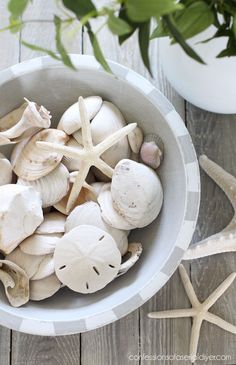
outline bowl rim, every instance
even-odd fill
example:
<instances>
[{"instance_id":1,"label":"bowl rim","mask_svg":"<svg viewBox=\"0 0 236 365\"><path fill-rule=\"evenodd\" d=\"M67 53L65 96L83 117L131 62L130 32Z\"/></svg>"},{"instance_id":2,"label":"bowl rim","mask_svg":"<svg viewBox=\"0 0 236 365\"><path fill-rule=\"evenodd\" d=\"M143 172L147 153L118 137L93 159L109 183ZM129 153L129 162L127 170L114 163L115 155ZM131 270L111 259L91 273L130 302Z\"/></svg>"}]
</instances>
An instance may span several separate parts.
<instances>
[{"instance_id":1,"label":"bowl rim","mask_svg":"<svg viewBox=\"0 0 236 365\"><path fill-rule=\"evenodd\" d=\"M155 87L145 78L136 72L118 63L108 60L108 63L115 77L125 81L145 95L159 111L165 119L176 138L182 157L185 170L186 196L186 201L183 221L175 243L170 252L168 257L163 264L148 282L124 301L106 311L97 313L84 319L62 320L58 321L37 319L26 315L25 311L17 315L9 310L0 308L0 325L22 332L37 335L54 336L75 334L84 332L98 328L113 322L127 315L142 305L162 288L172 275L180 263L184 253L191 241L196 226L200 203L200 177L198 161L192 141L188 131L182 119L168 99ZM0 86L18 77L41 69L56 68L67 68L62 63L48 56L42 56L22 62L0 71ZM73 63L77 68L90 69L105 72L102 67L96 60L94 56L87 55L71 54L70 56Z\"/></svg>"}]
</instances>

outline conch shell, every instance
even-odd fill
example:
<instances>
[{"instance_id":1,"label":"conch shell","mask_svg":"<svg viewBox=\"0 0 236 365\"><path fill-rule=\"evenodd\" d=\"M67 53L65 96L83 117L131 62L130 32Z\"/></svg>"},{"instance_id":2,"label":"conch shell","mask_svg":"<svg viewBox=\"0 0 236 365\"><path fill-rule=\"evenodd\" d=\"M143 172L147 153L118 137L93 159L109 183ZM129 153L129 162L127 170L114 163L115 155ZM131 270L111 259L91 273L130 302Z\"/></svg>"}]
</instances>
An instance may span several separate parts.
<instances>
[{"instance_id":1,"label":"conch shell","mask_svg":"<svg viewBox=\"0 0 236 365\"><path fill-rule=\"evenodd\" d=\"M7 260L0 260L0 280L4 286L6 295L10 303L14 307L19 307L25 304L29 301L29 279L24 271L20 267L13 263Z\"/></svg>"},{"instance_id":2,"label":"conch shell","mask_svg":"<svg viewBox=\"0 0 236 365\"><path fill-rule=\"evenodd\" d=\"M4 117L0 119L0 125L2 129L4 125L6 130L0 132L0 137L4 137L8 139L12 142L17 142L24 138L31 136L36 132L41 129L45 128L49 128L51 123L50 121L51 117L50 113L47 109L42 106L39 106L34 102L24 99L27 101L21 107L11 112Z\"/></svg>"},{"instance_id":3,"label":"conch shell","mask_svg":"<svg viewBox=\"0 0 236 365\"><path fill-rule=\"evenodd\" d=\"M17 145L13 151L11 159L13 169L17 176L25 180L32 181L36 180L48 174L52 171L58 166L61 161L63 156L61 153L53 152L50 153L40 148L36 143L38 141L43 141L52 142L64 145L67 141L69 137L62 131L54 129L44 129L36 134L28 140L24 140Z\"/></svg>"}]
</instances>

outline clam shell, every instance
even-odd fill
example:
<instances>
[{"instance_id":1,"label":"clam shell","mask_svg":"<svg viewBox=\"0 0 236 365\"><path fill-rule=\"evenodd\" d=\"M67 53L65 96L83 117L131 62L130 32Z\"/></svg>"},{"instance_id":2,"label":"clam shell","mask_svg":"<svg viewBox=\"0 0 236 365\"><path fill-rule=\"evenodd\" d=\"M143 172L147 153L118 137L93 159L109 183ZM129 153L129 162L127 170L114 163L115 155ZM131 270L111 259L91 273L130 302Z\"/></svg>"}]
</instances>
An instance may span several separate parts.
<instances>
[{"instance_id":1,"label":"clam shell","mask_svg":"<svg viewBox=\"0 0 236 365\"><path fill-rule=\"evenodd\" d=\"M54 257L56 274L60 281L71 289L77 292L86 294L95 292L103 288L117 276L120 267L121 259L120 253L113 238L106 232L96 227L89 225L82 225L75 228L63 236L57 245L55 250Z\"/></svg>"},{"instance_id":2,"label":"clam shell","mask_svg":"<svg viewBox=\"0 0 236 365\"><path fill-rule=\"evenodd\" d=\"M51 117L50 112L42 106L38 106L35 102L31 102L26 99L25 107L18 108L22 111L22 115L19 117L20 113L16 112L9 113L5 118L10 120L10 125L14 116L16 116L20 119L15 119L15 124L7 128L7 130L0 132L0 135L5 137L11 140L24 138L33 135L37 131L43 128L49 128L51 123L50 121ZM1 124L1 118L0 120L0 126Z\"/></svg>"},{"instance_id":3,"label":"clam shell","mask_svg":"<svg viewBox=\"0 0 236 365\"><path fill-rule=\"evenodd\" d=\"M19 307L25 304L29 301L29 279L25 271L21 269L18 265L7 260L0 260L0 280L4 286L6 295L10 303L14 307Z\"/></svg>"},{"instance_id":4,"label":"clam shell","mask_svg":"<svg viewBox=\"0 0 236 365\"><path fill-rule=\"evenodd\" d=\"M104 101L101 108L97 114L94 118L91 123L91 130L93 142L96 145L103 141L107 137L118 130L122 128L126 125L124 118L118 108L113 104L109 102ZM120 160L125 158L129 158L130 154L130 149L127 136L106 151L101 157L109 166L114 167Z\"/></svg>"},{"instance_id":5,"label":"clam shell","mask_svg":"<svg viewBox=\"0 0 236 365\"><path fill-rule=\"evenodd\" d=\"M30 255L46 255L51 254L54 252L56 245L58 241L62 236L62 233L42 234L38 234L36 233L26 239L21 243L19 247L21 250L23 252Z\"/></svg>"},{"instance_id":6,"label":"clam shell","mask_svg":"<svg viewBox=\"0 0 236 365\"><path fill-rule=\"evenodd\" d=\"M1 152L0 154L0 186L8 184L11 184L12 180L12 167L10 162Z\"/></svg>"},{"instance_id":7,"label":"clam shell","mask_svg":"<svg viewBox=\"0 0 236 365\"><path fill-rule=\"evenodd\" d=\"M41 280L34 280L30 282L30 300L37 301L43 300L52 296L61 288L61 284L56 275L54 274L53 274Z\"/></svg>"},{"instance_id":8,"label":"clam shell","mask_svg":"<svg viewBox=\"0 0 236 365\"><path fill-rule=\"evenodd\" d=\"M24 102L21 106L8 113L4 116L0 118L0 132L6 131L7 130L13 127L16 123L16 122L20 120L26 108L28 103L26 102Z\"/></svg>"},{"instance_id":9,"label":"clam shell","mask_svg":"<svg viewBox=\"0 0 236 365\"><path fill-rule=\"evenodd\" d=\"M97 197L98 197L103 188L105 184L104 182L93 182L91 185L93 188L95 192Z\"/></svg>"},{"instance_id":10,"label":"clam shell","mask_svg":"<svg viewBox=\"0 0 236 365\"><path fill-rule=\"evenodd\" d=\"M35 233L42 235L48 235L56 233L63 233L65 232L65 228L66 216L58 212L52 212L45 214L44 219L44 220L40 226L36 229Z\"/></svg>"},{"instance_id":11,"label":"clam shell","mask_svg":"<svg viewBox=\"0 0 236 365\"><path fill-rule=\"evenodd\" d=\"M22 186L14 184L9 184L7 185L0 186L0 238L0 251L5 254L7 254L14 250L24 239L31 235L42 222L43 220L43 214L41 204L42 204L39 193L37 192L31 187Z\"/></svg>"},{"instance_id":12,"label":"clam shell","mask_svg":"<svg viewBox=\"0 0 236 365\"><path fill-rule=\"evenodd\" d=\"M60 201L67 193L69 189L69 177L70 179L69 173L66 167L61 163L54 169L54 170L47 175L37 180L29 181L19 178L17 182L18 185L32 186L38 193L39 191L42 201L42 207L45 208L52 206Z\"/></svg>"},{"instance_id":13,"label":"clam shell","mask_svg":"<svg viewBox=\"0 0 236 365\"><path fill-rule=\"evenodd\" d=\"M13 169L17 176L25 180L32 181L36 180L48 174L52 171L58 166L62 159L63 155L60 153L51 153L42 149L38 146L36 144L37 141L43 141L52 142L64 145L68 141L68 136L62 131L54 129L44 129L36 134L27 141L23 141L16 147L16 151L13 150L13 154L11 160Z\"/></svg>"},{"instance_id":14,"label":"clam shell","mask_svg":"<svg viewBox=\"0 0 236 365\"><path fill-rule=\"evenodd\" d=\"M140 157L142 162L154 169L157 169L160 165L163 159L164 149L164 145L162 140L158 135L154 134L149 134L145 136L144 141L144 142L141 147L140 152Z\"/></svg>"},{"instance_id":15,"label":"clam shell","mask_svg":"<svg viewBox=\"0 0 236 365\"><path fill-rule=\"evenodd\" d=\"M144 138L142 129L141 128L137 126L130 134L129 132L128 139L129 143L132 151L133 153L138 154L140 150Z\"/></svg>"},{"instance_id":16,"label":"clam shell","mask_svg":"<svg viewBox=\"0 0 236 365\"><path fill-rule=\"evenodd\" d=\"M101 209L102 217L107 224L112 227L115 228L123 230L130 230L136 228L132 224L125 220L123 216L122 216L114 209L112 200L111 191L111 184L105 184L97 199Z\"/></svg>"},{"instance_id":17,"label":"clam shell","mask_svg":"<svg viewBox=\"0 0 236 365\"><path fill-rule=\"evenodd\" d=\"M64 156L62 160L62 162L67 168L70 172L75 171L76 171L80 170L81 166L81 160L76 159ZM79 144L78 143L72 136L67 143L67 146L75 148L79 150L83 149L83 146Z\"/></svg>"},{"instance_id":18,"label":"clam shell","mask_svg":"<svg viewBox=\"0 0 236 365\"><path fill-rule=\"evenodd\" d=\"M65 228L66 233L77 227L81 225L92 225L97 227L109 233L113 237L122 256L127 252L128 245L127 232L128 231L120 230L111 227L102 219L101 212L99 205L95 202L91 201L78 206L71 212L66 221Z\"/></svg>"},{"instance_id":19,"label":"clam shell","mask_svg":"<svg viewBox=\"0 0 236 365\"><path fill-rule=\"evenodd\" d=\"M64 131L69 135L73 134L75 132L81 128L80 114L78 101L72 105L66 110L62 116L58 125L58 129L60 129ZM102 103L102 98L99 96L89 96L91 97L84 98L84 101L88 116L90 120L96 115L101 107Z\"/></svg>"},{"instance_id":20,"label":"clam shell","mask_svg":"<svg viewBox=\"0 0 236 365\"><path fill-rule=\"evenodd\" d=\"M40 280L45 278L51 275L55 272L55 269L53 255L49 254L50 255L45 255L43 260L41 261L37 271L31 278L31 280Z\"/></svg>"},{"instance_id":21,"label":"clam shell","mask_svg":"<svg viewBox=\"0 0 236 365\"><path fill-rule=\"evenodd\" d=\"M111 185L111 197L114 209L121 215L123 216L125 221L129 223L134 227L139 228L147 226L156 219L161 209L163 201L163 192L160 180L155 172L150 168L140 163L126 159L120 161L116 166L114 172Z\"/></svg>"},{"instance_id":22,"label":"clam shell","mask_svg":"<svg viewBox=\"0 0 236 365\"><path fill-rule=\"evenodd\" d=\"M120 276L126 273L129 269L133 267L134 265L138 260L142 252L142 247L141 243L132 243L128 245L128 249L123 261L121 265L117 276Z\"/></svg>"}]
</instances>

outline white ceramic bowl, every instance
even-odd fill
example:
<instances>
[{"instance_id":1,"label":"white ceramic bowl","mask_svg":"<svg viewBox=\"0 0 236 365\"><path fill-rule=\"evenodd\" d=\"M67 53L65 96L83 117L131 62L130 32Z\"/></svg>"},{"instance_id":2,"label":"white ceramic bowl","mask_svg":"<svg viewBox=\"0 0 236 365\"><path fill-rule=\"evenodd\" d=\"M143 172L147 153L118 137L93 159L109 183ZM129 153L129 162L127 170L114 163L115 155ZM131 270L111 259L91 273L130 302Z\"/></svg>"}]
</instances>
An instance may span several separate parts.
<instances>
[{"instance_id":1,"label":"white ceramic bowl","mask_svg":"<svg viewBox=\"0 0 236 365\"><path fill-rule=\"evenodd\" d=\"M109 62L114 75L106 73L92 56L72 55L72 60L79 70L75 73L49 57L37 58L14 66L0 73L0 115L4 115L21 104L24 96L47 107L52 113L55 127L63 112L68 106L77 100L78 96L100 95L105 99L114 102L124 115L128 122L137 122L147 133L154 132L160 135L165 145L165 159L160 171L160 175L164 190L164 205L158 220L144 229L137 230L132 233L132 239L142 242L144 250L139 262L127 274L112 282L104 289L94 294L81 295L64 288L51 298L41 302L31 302L20 308L14 308L9 305L1 287L0 294L0 324L23 332L41 335L61 335L77 333L94 329L114 321L126 315L140 306L157 292L167 281L180 263L181 259L191 240L198 214L200 191L199 172L195 152L189 135L180 117L166 98L145 79L133 71L113 62ZM9 155L10 150L8 146L0 149Z\"/></svg>"}]
</instances>

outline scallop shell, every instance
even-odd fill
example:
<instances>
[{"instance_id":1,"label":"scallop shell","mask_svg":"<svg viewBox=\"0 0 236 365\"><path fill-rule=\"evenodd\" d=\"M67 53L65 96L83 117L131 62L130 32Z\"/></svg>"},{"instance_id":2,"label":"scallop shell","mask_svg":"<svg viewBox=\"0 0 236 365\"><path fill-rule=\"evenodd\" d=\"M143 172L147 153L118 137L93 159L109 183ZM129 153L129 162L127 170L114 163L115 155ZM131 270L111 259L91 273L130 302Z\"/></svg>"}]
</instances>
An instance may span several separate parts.
<instances>
[{"instance_id":1,"label":"scallop shell","mask_svg":"<svg viewBox=\"0 0 236 365\"><path fill-rule=\"evenodd\" d=\"M32 181L36 180L48 174L52 171L58 166L62 159L63 155L60 153L50 153L44 150L37 146L36 141L43 141L52 142L64 145L68 141L68 136L62 131L54 129L44 129L36 134L28 140L20 142L17 146L15 152L13 149L13 154L11 160L13 169L17 176L25 180Z\"/></svg>"},{"instance_id":2,"label":"scallop shell","mask_svg":"<svg viewBox=\"0 0 236 365\"><path fill-rule=\"evenodd\" d=\"M76 171L80 170L81 166L81 160L64 156L62 160L62 162L67 168L70 172L75 171ZM75 148L79 150L83 149L83 146L79 144L78 143L72 136L67 143L67 146Z\"/></svg>"},{"instance_id":3,"label":"scallop shell","mask_svg":"<svg viewBox=\"0 0 236 365\"><path fill-rule=\"evenodd\" d=\"M7 130L0 132L0 135L7 138L11 140L18 140L26 137L31 136L37 131L43 128L49 128L51 123L50 121L51 117L50 113L47 109L42 106L38 106L35 102L28 101L26 98L26 103L16 111L10 113L5 117L4 124L8 119L10 126L12 123L12 119L16 116L19 118L14 121L15 122L13 126L7 128ZM0 126L1 124L1 118L0 120ZM19 112L21 110L22 114Z\"/></svg>"},{"instance_id":4,"label":"scallop shell","mask_svg":"<svg viewBox=\"0 0 236 365\"><path fill-rule=\"evenodd\" d=\"M10 162L1 152L0 154L0 186L8 184L11 184L12 180L12 167Z\"/></svg>"},{"instance_id":5,"label":"scallop shell","mask_svg":"<svg viewBox=\"0 0 236 365\"><path fill-rule=\"evenodd\" d=\"M66 110L62 116L58 125L58 129L64 130L69 136L81 128L80 114L78 101L72 105ZM89 96L91 97L84 98L84 101L88 116L90 120L96 115L101 107L102 103L102 98L99 96Z\"/></svg>"},{"instance_id":6,"label":"scallop shell","mask_svg":"<svg viewBox=\"0 0 236 365\"><path fill-rule=\"evenodd\" d=\"M138 260L142 252L142 247L141 243L132 243L128 245L128 249L123 261L121 265L117 276L120 276L126 273L129 269L133 267L134 265Z\"/></svg>"},{"instance_id":7,"label":"scallop shell","mask_svg":"<svg viewBox=\"0 0 236 365\"><path fill-rule=\"evenodd\" d=\"M7 260L0 260L0 280L4 286L6 295L10 303L14 307L19 307L25 304L29 301L29 279L24 271L17 265Z\"/></svg>"},{"instance_id":8,"label":"scallop shell","mask_svg":"<svg viewBox=\"0 0 236 365\"><path fill-rule=\"evenodd\" d=\"M34 280L30 282L30 300L36 301L40 301L50 297L54 295L61 287L61 283L60 282L55 274L53 274L41 280Z\"/></svg>"},{"instance_id":9,"label":"scallop shell","mask_svg":"<svg viewBox=\"0 0 236 365\"><path fill-rule=\"evenodd\" d=\"M130 134L129 132L128 139L129 143L132 151L133 153L138 154L140 150L144 138L142 129L141 128L137 126Z\"/></svg>"},{"instance_id":10,"label":"scallop shell","mask_svg":"<svg viewBox=\"0 0 236 365\"><path fill-rule=\"evenodd\" d=\"M149 134L145 136L144 141L144 142L141 147L140 152L140 157L142 162L154 169L157 169L160 165L163 159L164 149L164 145L162 140L158 135L154 134Z\"/></svg>"},{"instance_id":11,"label":"scallop shell","mask_svg":"<svg viewBox=\"0 0 236 365\"><path fill-rule=\"evenodd\" d=\"M141 228L146 226L156 219L161 209L163 201L163 192L160 180L155 172L150 168L140 163L126 159L120 161L116 166L114 172L111 185L111 197L114 209L123 217L126 222L137 228Z\"/></svg>"},{"instance_id":12,"label":"scallop shell","mask_svg":"<svg viewBox=\"0 0 236 365\"><path fill-rule=\"evenodd\" d=\"M124 219L124 217L122 216L114 209L112 200L111 191L111 184L105 184L97 199L101 209L102 217L107 224L112 227L115 228L123 230L131 230L135 228L137 228L136 227Z\"/></svg>"},{"instance_id":13,"label":"scallop shell","mask_svg":"<svg viewBox=\"0 0 236 365\"><path fill-rule=\"evenodd\" d=\"M93 142L96 145L103 141L107 137L118 130L122 128L126 125L124 118L118 108L113 104L109 102L104 101L101 108L97 114L94 118L91 123L91 130ZM101 156L104 161L111 167L115 167L120 160L124 158L129 158L130 154L130 149L127 136L110 148Z\"/></svg>"},{"instance_id":14,"label":"scallop shell","mask_svg":"<svg viewBox=\"0 0 236 365\"><path fill-rule=\"evenodd\" d=\"M96 197L92 188L91 190L88 184L87 187L82 187L82 188L75 204L75 208L78 205L80 205L88 201L96 201L97 198ZM60 212L65 215L68 215L66 207L67 207L67 203L69 198L71 189L72 189L72 184L66 196L60 201L56 204L55 203L54 208Z\"/></svg>"},{"instance_id":15,"label":"scallop shell","mask_svg":"<svg viewBox=\"0 0 236 365\"><path fill-rule=\"evenodd\" d=\"M70 176L68 171L66 167L61 163L54 169L54 170L47 175L37 180L29 181L19 178L17 182L18 185L32 186L35 190L39 192L42 200L42 207L45 208L52 206L59 202L66 195L69 190L69 180Z\"/></svg>"},{"instance_id":16,"label":"scallop shell","mask_svg":"<svg viewBox=\"0 0 236 365\"><path fill-rule=\"evenodd\" d=\"M120 253L113 238L106 232L96 227L89 225L82 225L75 228L63 236L57 245L55 250L54 257L56 274L60 281L71 289L77 292L86 294L95 292L103 288L117 276L120 267L121 259Z\"/></svg>"},{"instance_id":17,"label":"scallop shell","mask_svg":"<svg viewBox=\"0 0 236 365\"><path fill-rule=\"evenodd\" d=\"M51 212L46 214L45 213L44 220L40 226L36 229L35 233L42 235L48 235L56 233L63 233L65 232L65 228L66 216L62 214L59 212Z\"/></svg>"},{"instance_id":18,"label":"scallop shell","mask_svg":"<svg viewBox=\"0 0 236 365\"><path fill-rule=\"evenodd\" d=\"M37 255L35 256L41 255L39 256L51 254L54 252L57 243L62 236L62 233L42 234L38 234L36 233L26 239L21 243L19 247L21 251L29 255Z\"/></svg>"},{"instance_id":19,"label":"scallop shell","mask_svg":"<svg viewBox=\"0 0 236 365\"><path fill-rule=\"evenodd\" d=\"M71 212L66 221L65 228L66 233L77 227L81 225L92 225L97 227L109 233L113 237L122 256L127 252L128 244L127 231L119 230L111 227L102 219L101 212L99 205L95 202L91 201L78 206Z\"/></svg>"}]
</instances>

